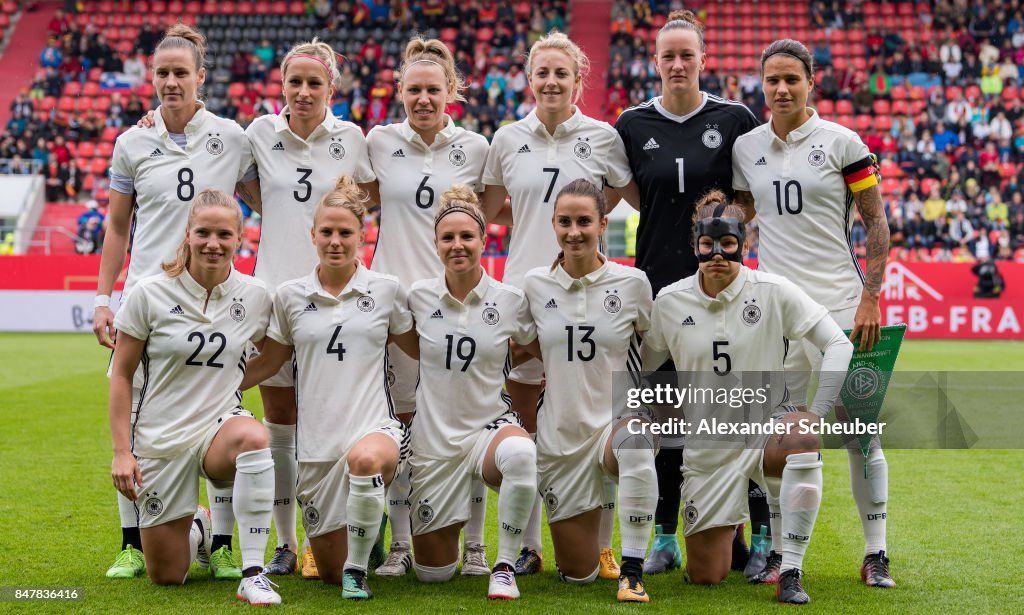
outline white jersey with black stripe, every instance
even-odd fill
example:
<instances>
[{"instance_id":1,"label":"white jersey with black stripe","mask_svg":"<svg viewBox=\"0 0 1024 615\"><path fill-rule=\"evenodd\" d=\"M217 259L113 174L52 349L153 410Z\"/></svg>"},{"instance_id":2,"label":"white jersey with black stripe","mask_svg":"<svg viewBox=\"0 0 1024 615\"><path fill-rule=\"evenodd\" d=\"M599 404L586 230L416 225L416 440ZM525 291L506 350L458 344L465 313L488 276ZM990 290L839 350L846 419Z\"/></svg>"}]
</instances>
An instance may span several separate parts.
<instances>
[{"instance_id":1,"label":"white jersey with black stripe","mask_svg":"<svg viewBox=\"0 0 1024 615\"><path fill-rule=\"evenodd\" d=\"M323 195L333 190L340 175L348 176L358 183L368 183L375 179L369 161L365 139L360 128L354 124L338 119L327 111L324 119L305 140L288 128L288 110L286 106L279 114L262 116L254 120L246 130L258 172L262 202L262 230L254 275L274 288L284 282L304 275L319 262L311 238L314 209Z\"/></svg>"},{"instance_id":2,"label":"white jersey with black stripe","mask_svg":"<svg viewBox=\"0 0 1024 615\"><path fill-rule=\"evenodd\" d=\"M790 278L816 301L834 312L858 304L863 288L863 273L853 250L850 233L853 223L853 196L844 178L852 167L870 172L870 152L857 134L841 125L822 119L811 109L812 117L782 140L771 130L771 123L764 124L737 139L733 149L733 187L737 190L751 192L754 198L759 232L758 269Z\"/></svg>"},{"instance_id":3,"label":"white jersey with black stripe","mask_svg":"<svg viewBox=\"0 0 1024 615\"><path fill-rule=\"evenodd\" d=\"M434 459L452 459L467 454L483 428L511 409L511 402L503 387L510 366L509 339L523 345L532 342L536 334L528 303L522 290L496 281L483 272L481 280L462 302L449 293L443 276L415 282L409 293L409 305L415 319L420 349L420 379L416 391L417 413L412 425L412 447L417 455Z\"/></svg>"},{"instance_id":4,"label":"white jersey with black stripe","mask_svg":"<svg viewBox=\"0 0 1024 615\"><path fill-rule=\"evenodd\" d=\"M577 179L587 179L602 188L604 183L616 188L626 186L633 178L622 141L613 126L586 116L578 108L571 117L556 127L554 135L549 133L534 111L518 122L501 127L495 134L488 157L483 179L484 185L503 185L510 195L514 223L509 251L502 280L516 286L522 286L525 275L532 268L550 264L559 251L551 223L556 197L561 188Z\"/></svg>"},{"instance_id":5,"label":"white jersey with black stripe","mask_svg":"<svg viewBox=\"0 0 1024 615\"><path fill-rule=\"evenodd\" d=\"M372 430L388 425L398 426L387 384L387 335L406 333L413 325L405 291L394 276L373 272L360 264L350 281L337 297L323 290L315 270L305 277L285 282L277 289L274 299L274 314L267 332L271 339L295 349L297 420L296 453L299 462L335 461L343 457L355 442Z\"/></svg>"},{"instance_id":6,"label":"white jersey with black stripe","mask_svg":"<svg viewBox=\"0 0 1024 615\"><path fill-rule=\"evenodd\" d=\"M132 235L132 249L122 300L126 298L140 279L161 273L161 263L173 260L178 246L183 238L192 198L205 188L217 188L232 196L237 182L252 163L250 146L240 126L232 120L221 118L209 112L201 105L185 128L186 145L182 148L171 139L159 107L154 114L154 126L150 128L132 127L116 139L110 172L133 179L136 202Z\"/></svg>"},{"instance_id":7,"label":"white jersey with black stripe","mask_svg":"<svg viewBox=\"0 0 1024 615\"><path fill-rule=\"evenodd\" d=\"M237 390L244 375L245 354L248 344L263 339L270 317L272 302L271 293L264 283L232 269L228 279L209 293L186 272L174 278L161 274L141 279L117 313L114 324L119 332L146 342L141 364L143 379L136 422L132 429L133 452L140 457L163 458L176 456L198 445L218 417L240 405L241 397Z\"/></svg>"},{"instance_id":8,"label":"white jersey with black stripe","mask_svg":"<svg viewBox=\"0 0 1024 615\"><path fill-rule=\"evenodd\" d=\"M407 120L401 123L374 127L367 137L370 161L378 180L381 201L380 228L371 268L376 271L395 275L406 288L417 280L436 277L442 269L434 244L434 216L443 193L452 185L458 183L467 185L477 193L483 190L481 178L489 146L485 138L455 125L450 117L429 147L411 127Z\"/></svg>"},{"instance_id":9,"label":"white jersey with black stripe","mask_svg":"<svg viewBox=\"0 0 1024 615\"><path fill-rule=\"evenodd\" d=\"M613 373L639 373L639 335L649 328L653 300L651 286L645 274L637 269L609 261L597 270L579 279L572 278L561 266L536 268L527 273L525 287L543 355L546 383L537 418L537 449L548 455L573 455L594 435L626 410L625 387L613 388Z\"/></svg>"}]
</instances>

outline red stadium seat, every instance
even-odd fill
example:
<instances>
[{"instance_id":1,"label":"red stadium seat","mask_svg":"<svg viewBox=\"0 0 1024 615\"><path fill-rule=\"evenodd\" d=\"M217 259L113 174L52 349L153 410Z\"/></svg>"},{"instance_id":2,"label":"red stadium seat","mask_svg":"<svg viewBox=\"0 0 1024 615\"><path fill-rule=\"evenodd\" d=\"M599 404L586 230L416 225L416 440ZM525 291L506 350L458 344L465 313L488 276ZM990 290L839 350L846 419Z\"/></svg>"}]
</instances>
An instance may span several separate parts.
<instances>
[{"instance_id":1,"label":"red stadium seat","mask_svg":"<svg viewBox=\"0 0 1024 615\"><path fill-rule=\"evenodd\" d=\"M271 70L269 77L269 81L271 82L282 83L282 75L281 71L279 67L276 67Z\"/></svg>"},{"instance_id":2,"label":"red stadium seat","mask_svg":"<svg viewBox=\"0 0 1024 615\"><path fill-rule=\"evenodd\" d=\"M104 158L97 157L93 159L91 165L90 170L93 175L101 176L105 174L109 165L109 160Z\"/></svg>"},{"instance_id":3,"label":"red stadium seat","mask_svg":"<svg viewBox=\"0 0 1024 615\"><path fill-rule=\"evenodd\" d=\"M90 81L85 84L82 91L82 95L89 97L96 97L102 95L102 91L99 84L95 82Z\"/></svg>"},{"instance_id":4,"label":"red stadium seat","mask_svg":"<svg viewBox=\"0 0 1024 615\"><path fill-rule=\"evenodd\" d=\"M232 82L228 88L228 97L238 97L242 96L246 92L246 87L244 83L238 82Z\"/></svg>"},{"instance_id":5,"label":"red stadium seat","mask_svg":"<svg viewBox=\"0 0 1024 615\"><path fill-rule=\"evenodd\" d=\"M852 115L837 115L834 121L839 124L843 126L852 130L854 127L854 119Z\"/></svg>"},{"instance_id":6,"label":"red stadium seat","mask_svg":"<svg viewBox=\"0 0 1024 615\"><path fill-rule=\"evenodd\" d=\"M236 3L236 13L244 15L248 15L253 13L253 5L249 2L243 2Z\"/></svg>"},{"instance_id":7,"label":"red stadium seat","mask_svg":"<svg viewBox=\"0 0 1024 615\"><path fill-rule=\"evenodd\" d=\"M874 101L872 108L873 113L877 115L888 115L891 111L891 106L889 101L884 99L878 99Z\"/></svg>"},{"instance_id":8,"label":"red stadium seat","mask_svg":"<svg viewBox=\"0 0 1024 615\"><path fill-rule=\"evenodd\" d=\"M281 83L272 82L267 84L266 89L266 96L273 98L280 98L282 94L282 87Z\"/></svg>"},{"instance_id":9,"label":"red stadium seat","mask_svg":"<svg viewBox=\"0 0 1024 615\"><path fill-rule=\"evenodd\" d=\"M77 98L74 98L66 96L62 96L59 100L57 108L63 112L71 112L75 110Z\"/></svg>"},{"instance_id":10,"label":"red stadium seat","mask_svg":"<svg viewBox=\"0 0 1024 615\"><path fill-rule=\"evenodd\" d=\"M81 173L87 173L91 162L91 158L87 158L83 156L76 156L74 163L77 170Z\"/></svg>"},{"instance_id":11,"label":"red stadium seat","mask_svg":"<svg viewBox=\"0 0 1024 615\"><path fill-rule=\"evenodd\" d=\"M254 13L262 15L270 14L271 10L271 3L265 0L260 0L255 3L254 8Z\"/></svg>"},{"instance_id":12,"label":"red stadium seat","mask_svg":"<svg viewBox=\"0 0 1024 615\"><path fill-rule=\"evenodd\" d=\"M72 80L65 85L63 92L64 95L69 96L80 96L82 91L82 87L80 83L76 80Z\"/></svg>"},{"instance_id":13,"label":"red stadium seat","mask_svg":"<svg viewBox=\"0 0 1024 615\"><path fill-rule=\"evenodd\" d=\"M298 15L302 15L305 11L305 4L298 0L294 0L290 2L288 10L289 14Z\"/></svg>"},{"instance_id":14,"label":"red stadium seat","mask_svg":"<svg viewBox=\"0 0 1024 615\"><path fill-rule=\"evenodd\" d=\"M833 101L826 99L821 99L816 102L816 110L819 115L829 117L833 115L835 110Z\"/></svg>"},{"instance_id":15,"label":"red stadium seat","mask_svg":"<svg viewBox=\"0 0 1024 615\"><path fill-rule=\"evenodd\" d=\"M104 142L99 144L96 149L96 156L103 158L108 158L112 157L114 149L114 145L112 143Z\"/></svg>"},{"instance_id":16,"label":"red stadium seat","mask_svg":"<svg viewBox=\"0 0 1024 615\"><path fill-rule=\"evenodd\" d=\"M908 92L906 88L902 85L893 85L890 91L890 95L893 101L900 101L907 100L908 96Z\"/></svg>"},{"instance_id":17,"label":"red stadium seat","mask_svg":"<svg viewBox=\"0 0 1024 615\"><path fill-rule=\"evenodd\" d=\"M43 98L40 104L40 108L44 111L50 111L54 109L57 105L57 97L48 96Z\"/></svg>"},{"instance_id":18,"label":"red stadium seat","mask_svg":"<svg viewBox=\"0 0 1024 615\"><path fill-rule=\"evenodd\" d=\"M202 5L196 0L191 0L185 4L184 10L188 14L194 15L198 14L202 12Z\"/></svg>"},{"instance_id":19,"label":"red stadium seat","mask_svg":"<svg viewBox=\"0 0 1024 615\"><path fill-rule=\"evenodd\" d=\"M111 102L109 97L105 96L100 96L93 99L93 109L101 114L106 115L109 110L111 106Z\"/></svg>"},{"instance_id":20,"label":"red stadium seat","mask_svg":"<svg viewBox=\"0 0 1024 615\"><path fill-rule=\"evenodd\" d=\"M965 90L965 96L970 99L971 98L977 99L981 97L982 93L980 87L975 84L969 84Z\"/></svg>"},{"instance_id":21,"label":"red stadium seat","mask_svg":"<svg viewBox=\"0 0 1024 615\"><path fill-rule=\"evenodd\" d=\"M95 144L90 141L84 141L79 144L77 149L76 156L80 158L91 158L95 156Z\"/></svg>"},{"instance_id":22,"label":"red stadium seat","mask_svg":"<svg viewBox=\"0 0 1024 615\"><path fill-rule=\"evenodd\" d=\"M102 69L98 67L94 67L89 70L88 77L88 81L99 82L102 75Z\"/></svg>"},{"instance_id":23,"label":"red stadium seat","mask_svg":"<svg viewBox=\"0 0 1024 615\"><path fill-rule=\"evenodd\" d=\"M840 99L836 101L835 109L836 107L836 113L842 115L853 115L853 106L851 101L847 99Z\"/></svg>"},{"instance_id":24,"label":"red stadium seat","mask_svg":"<svg viewBox=\"0 0 1024 615\"><path fill-rule=\"evenodd\" d=\"M1002 99L1007 102L1014 99L1019 98L1021 93L1018 87L1011 85L1006 85L1003 90L1001 94Z\"/></svg>"},{"instance_id":25,"label":"red stadium seat","mask_svg":"<svg viewBox=\"0 0 1024 615\"><path fill-rule=\"evenodd\" d=\"M863 132L867 131L873 127L875 118L871 115L863 114L859 114L855 116L854 127L859 132Z\"/></svg>"},{"instance_id":26,"label":"red stadium seat","mask_svg":"<svg viewBox=\"0 0 1024 615\"><path fill-rule=\"evenodd\" d=\"M283 15L288 13L288 4L283 0L275 0L271 5L271 13Z\"/></svg>"},{"instance_id":27,"label":"red stadium seat","mask_svg":"<svg viewBox=\"0 0 1024 615\"><path fill-rule=\"evenodd\" d=\"M120 131L117 127L112 126L104 128L101 134L101 142L113 143L119 135Z\"/></svg>"}]
</instances>

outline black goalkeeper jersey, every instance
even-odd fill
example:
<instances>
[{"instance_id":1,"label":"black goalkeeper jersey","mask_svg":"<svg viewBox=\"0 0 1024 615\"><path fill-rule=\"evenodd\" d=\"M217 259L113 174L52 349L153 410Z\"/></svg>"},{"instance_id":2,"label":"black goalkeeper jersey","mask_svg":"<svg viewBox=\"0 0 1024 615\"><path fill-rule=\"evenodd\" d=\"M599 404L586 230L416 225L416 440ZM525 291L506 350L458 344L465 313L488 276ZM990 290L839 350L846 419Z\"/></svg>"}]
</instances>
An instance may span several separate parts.
<instances>
[{"instance_id":1,"label":"black goalkeeper jersey","mask_svg":"<svg viewBox=\"0 0 1024 615\"><path fill-rule=\"evenodd\" d=\"M704 93L705 102L687 117L672 116L660 106L660 97L623 111L614 126L625 144L629 164L640 191L641 206L636 251L636 266L647 274L655 294L665 286L696 273L698 264L691 238L694 204L712 188L717 188L732 196L732 147L737 138L761 123L745 105Z\"/></svg>"}]
</instances>

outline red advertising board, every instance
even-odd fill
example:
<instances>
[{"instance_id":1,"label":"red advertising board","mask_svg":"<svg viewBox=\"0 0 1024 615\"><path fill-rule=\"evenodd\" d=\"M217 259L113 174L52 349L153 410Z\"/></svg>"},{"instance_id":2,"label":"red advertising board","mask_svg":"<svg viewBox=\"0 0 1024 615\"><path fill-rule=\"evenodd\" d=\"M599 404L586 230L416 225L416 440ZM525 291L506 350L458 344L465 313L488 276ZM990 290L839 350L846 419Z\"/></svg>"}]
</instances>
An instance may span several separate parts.
<instances>
[{"instance_id":1,"label":"red advertising board","mask_svg":"<svg viewBox=\"0 0 1024 615\"><path fill-rule=\"evenodd\" d=\"M925 263L889 262L882 297L883 324L907 323L907 337L923 339L1024 339L1024 264L1007 262L997 263L1007 286L999 299L974 299L973 292L976 280L969 263ZM31 255L0 257L0 294L11 291L62 291L95 292L99 260L99 256L63 255L47 256ZM505 257L483 257L483 265L493 277L500 279L504 269ZM250 273L255 265L254 257L237 261L239 271ZM10 298L22 303L32 297L31 293L21 292ZM84 306L81 310L89 313L88 298L77 297L76 301ZM24 305L17 311L32 313L33 305ZM629 265L632 259L615 259ZM53 294L46 294L46 301L53 301ZM0 330L10 330L0 321ZM58 328L36 330L64 330L61 324Z\"/></svg>"}]
</instances>

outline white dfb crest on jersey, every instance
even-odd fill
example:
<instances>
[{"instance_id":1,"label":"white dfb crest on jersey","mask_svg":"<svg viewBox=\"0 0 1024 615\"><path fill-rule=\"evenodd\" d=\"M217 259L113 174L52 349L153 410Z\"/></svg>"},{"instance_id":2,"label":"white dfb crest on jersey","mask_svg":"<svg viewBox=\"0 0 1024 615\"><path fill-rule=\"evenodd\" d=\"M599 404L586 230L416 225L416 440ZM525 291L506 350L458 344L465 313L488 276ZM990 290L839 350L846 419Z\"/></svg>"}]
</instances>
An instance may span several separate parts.
<instances>
[{"instance_id":1,"label":"white dfb crest on jersey","mask_svg":"<svg viewBox=\"0 0 1024 615\"><path fill-rule=\"evenodd\" d=\"M224 145L222 140L216 136L211 135L211 138L208 139L206 143L206 148L209 153L216 156L221 154L224 150Z\"/></svg>"},{"instance_id":2,"label":"white dfb crest on jersey","mask_svg":"<svg viewBox=\"0 0 1024 615\"><path fill-rule=\"evenodd\" d=\"M592 153L592 149L588 142L590 138L583 137L579 137L574 146L573 152L576 157L582 160L589 159Z\"/></svg>"},{"instance_id":3,"label":"white dfb crest on jersey","mask_svg":"<svg viewBox=\"0 0 1024 615\"><path fill-rule=\"evenodd\" d=\"M453 145L448 157L451 164L457 167L461 167L466 163L467 159L465 152L462 149L462 145Z\"/></svg>"},{"instance_id":4,"label":"white dfb crest on jersey","mask_svg":"<svg viewBox=\"0 0 1024 615\"><path fill-rule=\"evenodd\" d=\"M337 142L332 139L332 142L330 143L328 148L330 156L336 160L342 160L344 157L346 152L342 144Z\"/></svg>"},{"instance_id":5,"label":"white dfb crest on jersey","mask_svg":"<svg viewBox=\"0 0 1024 615\"><path fill-rule=\"evenodd\" d=\"M719 125L710 125L709 123L701 137L703 144L710 149L716 149L722 145L723 139L721 132L717 129Z\"/></svg>"},{"instance_id":6,"label":"white dfb crest on jersey","mask_svg":"<svg viewBox=\"0 0 1024 615\"><path fill-rule=\"evenodd\" d=\"M745 306L742 311L742 319L746 325L754 325L761 319L761 310L756 304L756 299L751 299L749 303L745 301Z\"/></svg>"}]
</instances>

